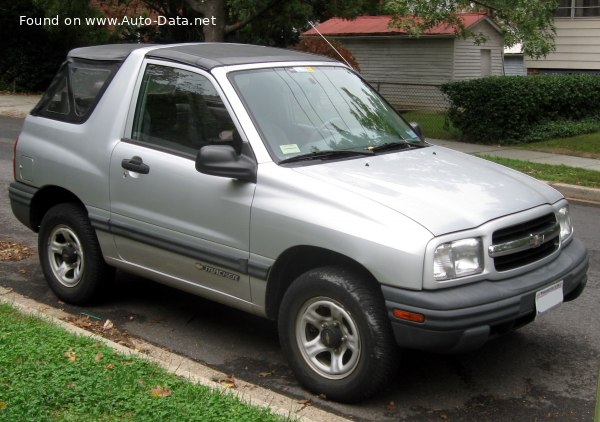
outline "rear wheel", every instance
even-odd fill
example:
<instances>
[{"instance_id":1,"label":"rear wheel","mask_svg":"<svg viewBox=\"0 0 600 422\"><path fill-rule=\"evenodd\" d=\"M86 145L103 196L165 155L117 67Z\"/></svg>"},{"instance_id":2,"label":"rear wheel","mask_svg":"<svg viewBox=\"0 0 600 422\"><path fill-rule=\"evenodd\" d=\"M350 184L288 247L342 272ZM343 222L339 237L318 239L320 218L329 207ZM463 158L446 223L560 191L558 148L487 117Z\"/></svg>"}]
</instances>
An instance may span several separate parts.
<instances>
[{"instance_id":1,"label":"rear wheel","mask_svg":"<svg viewBox=\"0 0 600 422\"><path fill-rule=\"evenodd\" d=\"M114 277L114 269L108 266L104 261L95 232L91 225L84 209L79 205L71 203L64 203L52 207L45 215L41 222L38 240L39 257L44 275L50 287L61 300L74 304L83 305L96 298L104 287L108 285Z\"/></svg>"},{"instance_id":2,"label":"rear wheel","mask_svg":"<svg viewBox=\"0 0 600 422\"><path fill-rule=\"evenodd\" d=\"M279 334L282 347L299 381L311 391L337 401L353 402L367 398L386 386L395 373L396 362L399 358L381 293L377 285L353 273L338 267L324 267L309 271L295 280L286 293L282 302L279 315Z\"/></svg>"}]
</instances>

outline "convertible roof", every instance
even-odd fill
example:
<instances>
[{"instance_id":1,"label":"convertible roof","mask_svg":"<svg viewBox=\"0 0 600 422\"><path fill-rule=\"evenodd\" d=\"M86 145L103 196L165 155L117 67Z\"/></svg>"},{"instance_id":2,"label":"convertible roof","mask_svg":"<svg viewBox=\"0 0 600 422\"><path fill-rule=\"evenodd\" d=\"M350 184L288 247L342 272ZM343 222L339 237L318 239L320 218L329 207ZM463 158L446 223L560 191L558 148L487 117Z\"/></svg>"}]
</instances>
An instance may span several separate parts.
<instances>
[{"instance_id":1,"label":"convertible roof","mask_svg":"<svg viewBox=\"0 0 600 422\"><path fill-rule=\"evenodd\" d=\"M221 66L260 63L267 63L287 61L325 61L336 62L332 58L290 50L253 45L220 43L195 43L193 44L155 45L145 44L117 44L78 48L71 51L68 56L70 58L94 60L123 61L133 50L150 47L146 54L147 57L162 59L192 65L208 70Z\"/></svg>"},{"instance_id":2,"label":"convertible roof","mask_svg":"<svg viewBox=\"0 0 600 422\"><path fill-rule=\"evenodd\" d=\"M133 51L145 47L153 46L150 44L108 44L106 45L102 45L78 48L71 50L68 54L68 58L93 60L108 61L124 61L127 56Z\"/></svg>"}]
</instances>

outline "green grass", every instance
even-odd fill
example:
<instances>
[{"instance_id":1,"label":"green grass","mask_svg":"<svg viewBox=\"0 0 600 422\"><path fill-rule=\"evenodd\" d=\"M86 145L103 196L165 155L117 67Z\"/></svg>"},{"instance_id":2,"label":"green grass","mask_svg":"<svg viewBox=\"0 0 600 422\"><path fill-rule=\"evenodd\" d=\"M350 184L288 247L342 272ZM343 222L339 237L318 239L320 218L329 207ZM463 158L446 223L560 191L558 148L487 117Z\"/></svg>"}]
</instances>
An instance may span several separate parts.
<instances>
[{"instance_id":1,"label":"green grass","mask_svg":"<svg viewBox=\"0 0 600 422\"><path fill-rule=\"evenodd\" d=\"M283 420L266 409L247 406L232 395L189 382L183 378L172 375L157 366L139 358L118 354L107 346L87 337L74 335L45 321L21 314L5 304L0 307L0 420L31 421L79 421L84 420L107 421L185 421L270 421Z\"/></svg>"},{"instance_id":2,"label":"green grass","mask_svg":"<svg viewBox=\"0 0 600 422\"><path fill-rule=\"evenodd\" d=\"M539 142L529 144L519 145L519 148L554 153L590 158L600 159L600 132L593 132L595 133L585 134L567 138L560 138Z\"/></svg>"},{"instance_id":3,"label":"green grass","mask_svg":"<svg viewBox=\"0 0 600 422\"><path fill-rule=\"evenodd\" d=\"M600 172L596 171L570 167L562 165L554 165L534 163L529 161L525 161L503 158L480 154L478 156L514 169L541 180L596 188L600 188Z\"/></svg>"},{"instance_id":4,"label":"green grass","mask_svg":"<svg viewBox=\"0 0 600 422\"><path fill-rule=\"evenodd\" d=\"M403 113L403 117L410 122L417 122L421 126L424 136L428 138L452 140L460 138L460 131L452 126L450 122L446 120L446 114L443 112L433 112L411 111L409 112Z\"/></svg>"}]
</instances>

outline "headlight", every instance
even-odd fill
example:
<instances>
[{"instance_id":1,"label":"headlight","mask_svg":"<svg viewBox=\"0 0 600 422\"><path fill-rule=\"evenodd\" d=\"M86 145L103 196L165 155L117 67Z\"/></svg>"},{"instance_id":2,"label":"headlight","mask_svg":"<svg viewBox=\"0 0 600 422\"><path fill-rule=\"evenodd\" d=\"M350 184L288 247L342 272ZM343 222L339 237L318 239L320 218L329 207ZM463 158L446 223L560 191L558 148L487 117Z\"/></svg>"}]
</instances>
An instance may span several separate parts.
<instances>
[{"instance_id":1,"label":"headlight","mask_svg":"<svg viewBox=\"0 0 600 422\"><path fill-rule=\"evenodd\" d=\"M568 204L558 210L557 215L557 219L560 225L560 234L561 242L563 242L569 238L573 232L573 228Z\"/></svg>"},{"instance_id":2,"label":"headlight","mask_svg":"<svg viewBox=\"0 0 600 422\"><path fill-rule=\"evenodd\" d=\"M482 273L484 264L482 243L480 238L469 238L445 243L437 247L434 253L434 279L437 281L443 281L466 276Z\"/></svg>"}]
</instances>

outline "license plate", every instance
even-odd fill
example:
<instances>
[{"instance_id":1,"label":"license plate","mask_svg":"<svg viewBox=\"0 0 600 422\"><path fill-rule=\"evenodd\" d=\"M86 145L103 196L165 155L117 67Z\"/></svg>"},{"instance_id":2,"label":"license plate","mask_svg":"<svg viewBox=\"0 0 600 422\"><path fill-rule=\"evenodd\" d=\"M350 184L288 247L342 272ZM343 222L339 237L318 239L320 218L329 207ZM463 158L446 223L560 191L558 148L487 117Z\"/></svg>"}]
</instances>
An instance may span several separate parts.
<instances>
[{"instance_id":1,"label":"license plate","mask_svg":"<svg viewBox=\"0 0 600 422\"><path fill-rule=\"evenodd\" d=\"M544 313L561 305L563 301L563 282L562 280L537 292L536 293L535 304L536 302L536 316L540 317L539 316Z\"/></svg>"}]
</instances>

